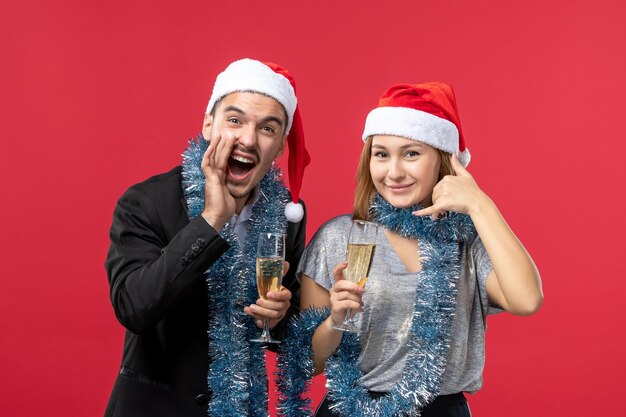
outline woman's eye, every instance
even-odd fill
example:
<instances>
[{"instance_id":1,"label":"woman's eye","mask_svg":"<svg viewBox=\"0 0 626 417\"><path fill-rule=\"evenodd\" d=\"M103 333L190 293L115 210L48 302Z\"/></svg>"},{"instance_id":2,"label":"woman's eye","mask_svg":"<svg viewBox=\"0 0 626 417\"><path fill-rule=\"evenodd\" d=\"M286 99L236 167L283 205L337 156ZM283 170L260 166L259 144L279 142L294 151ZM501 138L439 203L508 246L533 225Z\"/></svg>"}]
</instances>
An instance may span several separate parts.
<instances>
[{"instance_id":1,"label":"woman's eye","mask_svg":"<svg viewBox=\"0 0 626 417\"><path fill-rule=\"evenodd\" d=\"M383 158L387 157L387 154L384 152L376 152L375 151L374 156L378 158Z\"/></svg>"},{"instance_id":2,"label":"woman's eye","mask_svg":"<svg viewBox=\"0 0 626 417\"><path fill-rule=\"evenodd\" d=\"M408 151L406 154L407 156L412 158L418 156L419 154L418 152L414 151Z\"/></svg>"}]
</instances>

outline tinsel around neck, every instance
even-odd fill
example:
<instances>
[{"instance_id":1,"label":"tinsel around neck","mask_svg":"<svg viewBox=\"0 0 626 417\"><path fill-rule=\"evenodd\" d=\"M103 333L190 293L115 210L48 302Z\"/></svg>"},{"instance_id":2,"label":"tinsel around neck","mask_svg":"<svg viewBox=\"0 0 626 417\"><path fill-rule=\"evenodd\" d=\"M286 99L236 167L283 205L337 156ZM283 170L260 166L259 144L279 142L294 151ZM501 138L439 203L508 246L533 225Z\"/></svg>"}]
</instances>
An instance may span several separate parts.
<instances>
[{"instance_id":1,"label":"tinsel around neck","mask_svg":"<svg viewBox=\"0 0 626 417\"><path fill-rule=\"evenodd\" d=\"M200 215L204 208L204 189L205 177L201 167L202 158L208 147L208 142L201 134L195 138L190 140L188 146L182 154L182 189L187 205L188 218L192 219Z\"/></svg>"},{"instance_id":2,"label":"tinsel around neck","mask_svg":"<svg viewBox=\"0 0 626 417\"><path fill-rule=\"evenodd\" d=\"M470 217L464 214L449 212L442 218L434 220L429 216L416 216L411 213L424 207L418 204L408 208L397 208L393 206L379 194L377 192L370 207L370 214L372 221L379 223L389 230L402 236L407 237L421 239L423 238L457 242L462 241L467 241L473 239L476 234L475 228Z\"/></svg>"},{"instance_id":3,"label":"tinsel around neck","mask_svg":"<svg viewBox=\"0 0 626 417\"><path fill-rule=\"evenodd\" d=\"M460 244L476 236L476 232L469 216L453 213L440 220L432 220L430 216L418 217L411 213L420 206L403 209L395 208L377 194L371 207L372 220L381 224L387 229L403 236L418 239L422 263L411 322L411 334L407 343L407 356L401 378L387 394L377 399L371 398L360 382L364 375L359 365L361 342L356 334L345 333L335 353L327 359L325 366L328 394L333 412L342 417L372 416L385 417L420 415L421 409L432 401L439 394L450 345L452 321L456 308L457 283L460 273ZM305 359L312 355L312 337L316 329L328 315L328 311L312 310L304 313L296 320L292 321L287 340L279 353L278 368L281 393L279 400L280 417L302 417L310 415L308 408L310 402L304 395L311 373L312 361ZM384 253L376 251L375 260Z\"/></svg>"},{"instance_id":4,"label":"tinsel around neck","mask_svg":"<svg viewBox=\"0 0 626 417\"><path fill-rule=\"evenodd\" d=\"M208 332L209 343L207 355L211 357L207 379L209 389L212 393L208 406L208 415L226 417L267 417L267 379L263 346L248 341L257 336L260 330L254 325L254 321L242 312L244 306L254 303L257 297L255 277L255 254L259 233L274 232L286 233L287 223L284 213L284 206L289 200L287 190L282 181L282 172L273 166L259 183L259 197L252 207L246 242L241 242L229 221L219 234L231 245L229 249L212 265L205 275L209 303ZM182 179L182 189L187 205L188 217L192 219L200 214L204 207L204 188L205 178L201 168L201 160L209 144L201 135L191 141L183 154Z\"/></svg>"}]
</instances>

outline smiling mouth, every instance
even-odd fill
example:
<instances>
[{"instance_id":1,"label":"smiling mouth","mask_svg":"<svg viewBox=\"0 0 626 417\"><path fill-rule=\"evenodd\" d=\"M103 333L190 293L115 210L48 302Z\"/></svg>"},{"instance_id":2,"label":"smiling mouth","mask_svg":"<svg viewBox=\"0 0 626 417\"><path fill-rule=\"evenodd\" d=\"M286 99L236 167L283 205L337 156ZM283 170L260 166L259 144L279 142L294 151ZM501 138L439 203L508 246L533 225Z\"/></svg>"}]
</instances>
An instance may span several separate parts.
<instances>
[{"instance_id":1,"label":"smiling mouth","mask_svg":"<svg viewBox=\"0 0 626 417\"><path fill-rule=\"evenodd\" d=\"M240 155L230 155L228 162L228 173L230 178L237 180L242 180L246 178L257 164L251 159Z\"/></svg>"},{"instance_id":2,"label":"smiling mouth","mask_svg":"<svg viewBox=\"0 0 626 417\"><path fill-rule=\"evenodd\" d=\"M407 189L411 187L414 184L407 184L405 185L387 185L387 189L388 188L393 191L402 191Z\"/></svg>"}]
</instances>

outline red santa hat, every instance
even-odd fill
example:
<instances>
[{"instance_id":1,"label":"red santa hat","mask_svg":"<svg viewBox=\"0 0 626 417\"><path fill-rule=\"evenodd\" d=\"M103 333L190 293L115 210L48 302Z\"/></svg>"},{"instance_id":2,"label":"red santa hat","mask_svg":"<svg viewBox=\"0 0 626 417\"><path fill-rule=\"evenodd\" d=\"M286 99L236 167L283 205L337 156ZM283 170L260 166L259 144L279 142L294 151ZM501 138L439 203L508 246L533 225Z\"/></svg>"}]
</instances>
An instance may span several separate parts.
<instances>
[{"instance_id":1,"label":"red santa hat","mask_svg":"<svg viewBox=\"0 0 626 417\"><path fill-rule=\"evenodd\" d=\"M363 134L364 141L371 135L390 135L403 137L421 142L446 152L457 154L459 160L463 166L467 166L471 158L469 151L466 147L462 131L454 93L452 88L449 84L442 82L431 82L422 84L399 84L391 87L382 94L378 103L378 107L368 114Z\"/></svg>"},{"instance_id":2,"label":"red santa hat","mask_svg":"<svg viewBox=\"0 0 626 417\"><path fill-rule=\"evenodd\" d=\"M287 114L287 119L286 133L289 152L288 159L288 169L289 185L292 201L286 205L285 214L288 220L292 222L299 222L303 217L304 211L302 206L299 202L299 194L302 183L305 168L310 162L310 157L306 149L301 117L297 105L296 88L295 81L288 71L276 64L262 62L247 58L233 62L221 73L217 76L213 91L206 110L207 114L211 113L216 103L225 96L234 92L254 92L263 94L273 98L283 105Z\"/></svg>"}]
</instances>

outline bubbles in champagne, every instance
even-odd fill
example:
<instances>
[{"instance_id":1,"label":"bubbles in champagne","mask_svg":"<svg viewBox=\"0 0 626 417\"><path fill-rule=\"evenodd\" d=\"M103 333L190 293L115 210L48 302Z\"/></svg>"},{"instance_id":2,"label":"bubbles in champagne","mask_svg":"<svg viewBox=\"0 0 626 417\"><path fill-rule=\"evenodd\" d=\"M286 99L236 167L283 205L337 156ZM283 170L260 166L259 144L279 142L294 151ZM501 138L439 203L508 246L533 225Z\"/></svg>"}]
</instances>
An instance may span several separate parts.
<instances>
[{"instance_id":1,"label":"bubbles in champagne","mask_svg":"<svg viewBox=\"0 0 626 417\"><path fill-rule=\"evenodd\" d=\"M348 246L348 252L347 261L348 265L344 273L346 279L352 282L358 283L360 285L365 284L369 273L376 245L371 243L362 244L350 243Z\"/></svg>"},{"instance_id":2,"label":"bubbles in champagne","mask_svg":"<svg viewBox=\"0 0 626 417\"><path fill-rule=\"evenodd\" d=\"M280 257L266 257L264 258L257 258L256 267L257 288L258 288L259 295L262 299L266 299L266 295L268 291L278 291L281 285L283 268L283 259Z\"/></svg>"}]
</instances>

